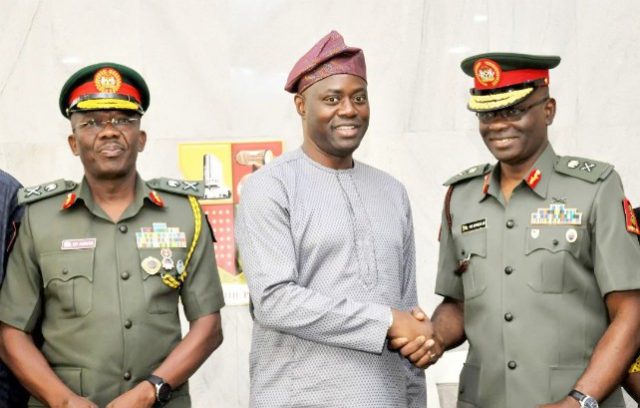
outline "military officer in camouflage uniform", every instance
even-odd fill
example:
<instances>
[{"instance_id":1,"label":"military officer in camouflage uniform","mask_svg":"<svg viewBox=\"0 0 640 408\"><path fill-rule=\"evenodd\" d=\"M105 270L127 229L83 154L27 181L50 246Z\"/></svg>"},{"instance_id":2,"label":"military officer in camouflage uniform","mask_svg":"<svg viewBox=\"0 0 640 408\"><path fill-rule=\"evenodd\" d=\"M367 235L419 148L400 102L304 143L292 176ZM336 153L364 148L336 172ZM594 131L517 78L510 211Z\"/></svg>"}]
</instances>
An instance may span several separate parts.
<instances>
[{"instance_id":1,"label":"military officer in camouflage uniform","mask_svg":"<svg viewBox=\"0 0 640 408\"><path fill-rule=\"evenodd\" d=\"M625 407L619 385L640 344L640 273L640 249L637 238L640 230L629 201L625 198L620 178L610 164L589 159L556 155L548 140L547 129L554 119L557 104L549 94L549 70L559 64L561 58L514 54L490 53L467 58L461 64L464 72L476 79L468 107L478 115L480 135L499 163L474 166L449 180L443 215L436 292L446 298L432 316L435 346L416 349L414 342L403 347L402 352L419 366L426 366L436 361L445 350L469 340L469 353L460 377L458 407L506 408L519 407Z\"/></svg>"},{"instance_id":2,"label":"military officer in camouflage uniform","mask_svg":"<svg viewBox=\"0 0 640 408\"><path fill-rule=\"evenodd\" d=\"M19 200L27 206L14 252L10 257L6 281L0 293L0 334L4 343L3 357L32 395L29 406L121 408L161 406L179 408L190 406L187 380L223 340L219 312L224 303L214 257L211 232L196 199L203 192L200 183L162 179L143 181L136 171L136 158L145 146L146 134L140 128L140 120L149 105L149 92L143 78L132 69L114 63L101 63L84 68L73 75L63 87L60 99L61 112L70 120L73 132L68 139L72 152L83 162L84 178L80 183L59 180L24 189L19 194ZM190 323L189 333L182 340L178 312L179 298ZM30 334L40 319L44 343L41 350L34 347Z\"/></svg>"}]
</instances>

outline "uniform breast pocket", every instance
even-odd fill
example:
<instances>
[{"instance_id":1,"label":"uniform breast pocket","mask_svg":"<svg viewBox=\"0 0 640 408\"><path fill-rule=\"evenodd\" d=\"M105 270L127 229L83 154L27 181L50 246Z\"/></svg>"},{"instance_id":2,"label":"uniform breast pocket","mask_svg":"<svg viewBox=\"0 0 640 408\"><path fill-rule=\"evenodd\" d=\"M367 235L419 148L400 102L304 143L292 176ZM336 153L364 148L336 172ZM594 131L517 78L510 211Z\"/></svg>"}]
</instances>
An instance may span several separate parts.
<instances>
[{"instance_id":1,"label":"uniform breast pocket","mask_svg":"<svg viewBox=\"0 0 640 408\"><path fill-rule=\"evenodd\" d=\"M539 228L527 228L525 254L529 259L533 268L533 272L528 280L528 284L534 291L542 293L560 293L573 291L577 287L570 278L571 263L579 259L582 246L587 238L585 227L561 226L550 226Z\"/></svg>"},{"instance_id":2,"label":"uniform breast pocket","mask_svg":"<svg viewBox=\"0 0 640 408\"><path fill-rule=\"evenodd\" d=\"M71 318L85 316L91 311L93 296L94 249L77 250L48 253L40 255L40 263L42 272L45 298L48 313L56 315L62 318Z\"/></svg>"},{"instance_id":3,"label":"uniform breast pocket","mask_svg":"<svg viewBox=\"0 0 640 408\"><path fill-rule=\"evenodd\" d=\"M465 300L472 299L479 296L485 291L487 284L486 277L481 264L486 257L487 245L487 238L486 229L481 229L463 234L457 240L457 255L460 265L459 273L461 273Z\"/></svg>"},{"instance_id":4,"label":"uniform breast pocket","mask_svg":"<svg viewBox=\"0 0 640 408\"><path fill-rule=\"evenodd\" d=\"M140 261L140 272L143 283L145 299L148 313L155 314L178 313L179 289L170 287L163 282L162 277L163 273L168 273L176 277L176 269L179 263L185 262L186 249L182 248L177 248L165 249L161 254L161 249L139 249Z\"/></svg>"}]
</instances>

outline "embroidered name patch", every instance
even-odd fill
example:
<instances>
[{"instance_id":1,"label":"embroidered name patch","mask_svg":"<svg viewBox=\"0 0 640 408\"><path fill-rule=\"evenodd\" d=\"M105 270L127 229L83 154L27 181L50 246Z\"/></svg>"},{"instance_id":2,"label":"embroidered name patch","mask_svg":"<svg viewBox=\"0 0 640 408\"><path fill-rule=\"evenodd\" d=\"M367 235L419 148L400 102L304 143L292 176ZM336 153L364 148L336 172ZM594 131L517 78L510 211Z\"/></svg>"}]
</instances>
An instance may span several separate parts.
<instances>
[{"instance_id":1,"label":"embroidered name patch","mask_svg":"<svg viewBox=\"0 0 640 408\"><path fill-rule=\"evenodd\" d=\"M136 233L136 243L138 248L186 248L187 244L186 236L184 232L180 231L178 227L168 227L166 223L153 223L151 227L142 227L140 231Z\"/></svg>"},{"instance_id":2,"label":"embroidered name patch","mask_svg":"<svg viewBox=\"0 0 640 408\"><path fill-rule=\"evenodd\" d=\"M91 249L96 247L96 242L97 242L96 238L84 238L82 239L66 239L62 241L61 246L61 250L74 250Z\"/></svg>"},{"instance_id":3,"label":"embroidered name patch","mask_svg":"<svg viewBox=\"0 0 640 408\"><path fill-rule=\"evenodd\" d=\"M561 203L552 203L549 208L540 208L535 212L531 214L531 225L581 225L582 213L575 208L566 208L565 204Z\"/></svg>"},{"instance_id":4,"label":"embroidered name patch","mask_svg":"<svg viewBox=\"0 0 640 408\"><path fill-rule=\"evenodd\" d=\"M470 232L476 230L484 228L486 228L486 219L483 219L475 221L464 224L461 225L461 232L464 233Z\"/></svg>"}]
</instances>

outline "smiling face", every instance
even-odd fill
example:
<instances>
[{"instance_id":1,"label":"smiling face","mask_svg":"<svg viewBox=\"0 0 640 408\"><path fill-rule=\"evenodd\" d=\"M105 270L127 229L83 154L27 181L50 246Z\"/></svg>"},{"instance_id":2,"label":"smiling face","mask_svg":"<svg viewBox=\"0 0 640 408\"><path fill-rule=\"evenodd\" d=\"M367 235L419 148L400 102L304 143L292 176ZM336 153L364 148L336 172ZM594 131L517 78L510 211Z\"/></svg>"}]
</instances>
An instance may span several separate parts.
<instances>
[{"instance_id":1,"label":"smiling face","mask_svg":"<svg viewBox=\"0 0 640 408\"><path fill-rule=\"evenodd\" d=\"M304 136L303 149L308 156L315 161L327 167L338 169L352 167L352 154L358 147L365 134L368 127L370 112L367 91L367 84L362 78L349 74L338 74L326 78L309 87L300 95L295 96L296 108L302 119Z\"/></svg>"},{"instance_id":2,"label":"smiling face","mask_svg":"<svg viewBox=\"0 0 640 408\"><path fill-rule=\"evenodd\" d=\"M485 144L497 160L503 163L514 166L523 164L532 165L548 144L547 128L553 121L556 109L555 100L549 97L545 102L533 107L517 120L505 118L499 115L487 122L479 121L479 130ZM548 97L548 88L537 88L527 99L516 106L526 108L531 104Z\"/></svg>"},{"instance_id":3,"label":"smiling face","mask_svg":"<svg viewBox=\"0 0 640 408\"><path fill-rule=\"evenodd\" d=\"M115 110L99 110L95 111L73 113L70 118L71 124L74 131L68 138L69 145L73 153L81 159L87 177L92 180L111 180L127 178L136 173L136 162L138 153L143 151L146 141L146 133L139 128L139 114L134 112ZM119 121L125 124L116 127L113 123L109 123L100 129L90 126L82 127L93 120L99 124L112 120ZM137 119L134 122L127 124L125 119Z\"/></svg>"}]
</instances>

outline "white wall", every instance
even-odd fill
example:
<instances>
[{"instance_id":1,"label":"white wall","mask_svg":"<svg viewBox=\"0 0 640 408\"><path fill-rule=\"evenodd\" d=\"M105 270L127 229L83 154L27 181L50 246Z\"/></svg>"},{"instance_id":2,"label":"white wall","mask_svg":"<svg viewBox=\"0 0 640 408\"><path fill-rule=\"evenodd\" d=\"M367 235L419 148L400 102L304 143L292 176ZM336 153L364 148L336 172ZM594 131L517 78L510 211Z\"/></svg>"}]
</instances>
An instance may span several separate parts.
<instances>
[{"instance_id":1,"label":"white wall","mask_svg":"<svg viewBox=\"0 0 640 408\"><path fill-rule=\"evenodd\" d=\"M640 181L636 176L636 134L640 121L635 100L640 94L640 55L638 51L640 3L636 0L601 1L591 0L321 0L126 0L95 1L69 0L0 0L0 166L28 185L62 177L79 180L82 166L69 152L65 142L70 126L57 110L58 92L68 76L84 65L110 60L137 68L151 88L151 106L142 123L150 136L147 150L139 160L142 177L179 176L176 147L179 142L267 138L283 138L288 150L300 144L300 127L290 95L282 91L287 74L297 59L331 28L342 32L348 44L363 47L367 59L372 117L370 129L356 157L389 172L407 184L414 211L419 269L420 302L431 311L439 301L433 292L439 219L444 190L441 181L474 164L492 160L477 134L475 117L464 108L471 80L460 72L459 60L478 52L495 51L559 54L564 60L551 74L551 89L558 101L558 115L550 133L557 152L591 157L616 164L633 204L640 204ZM223 311L225 342L191 383L196 407L244 407L248 405L248 356L251 322L246 308L227 308ZM459 361L427 371L429 382L455 380ZM431 392L430 407L437 407L437 397Z\"/></svg>"}]
</instances>

